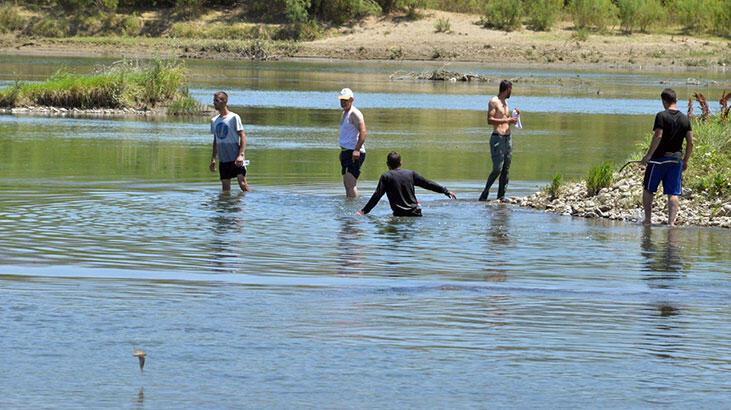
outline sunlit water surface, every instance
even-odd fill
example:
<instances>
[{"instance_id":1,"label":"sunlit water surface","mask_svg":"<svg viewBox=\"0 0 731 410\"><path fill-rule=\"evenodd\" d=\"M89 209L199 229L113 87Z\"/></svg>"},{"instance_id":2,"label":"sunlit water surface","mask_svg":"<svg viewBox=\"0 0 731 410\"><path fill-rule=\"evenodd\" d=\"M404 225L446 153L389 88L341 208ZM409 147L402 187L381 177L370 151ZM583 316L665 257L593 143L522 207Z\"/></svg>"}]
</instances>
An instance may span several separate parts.
<instances>
[{"instance_id":1,"label":"sunlit water surface","mask_svg":"<svg viewBox=\"0 0 731 410\"><path fill-rule=\"evenodd\" d=\"M389 82L387 73L410 66L285 63L237 66L202 62L191 64L195 95L203 100L216 88L229 89L249 135L251 193L221 194L215 177L206 170L211 147L206 118L151 120L0 116L0 388L0 408L291 408L604 407L721 408L730 406L731 335L730 232L722 229L650 227L630 223L577 219L476 200L490 166L483 109L492 88ZM622 161L649 132L660 74L581 73L602 85L602 96L577 87L562 91L556 101L553 78L570 74L547 72L514 99L526 107L526 129L514 132L515 154L509 195L522 196L540 189L555 173L577 178L601 160ZM327 76L357 78L370 135L359 200L345 201L339 179L335 128L339 115ZM385 199L368 217L355 217L384 169L385 152L400 150L407 165L457 191L458 200L418 190L425 217L414 219L392 217ZM29 81L62 63L84 72L103 60L22 59ZM131 353L133 346L147 350L148 358L143 374ZM626 96L615 90L632 85ZM724 81L717 75L703 81Z\"/></svg>"}]
</instances>

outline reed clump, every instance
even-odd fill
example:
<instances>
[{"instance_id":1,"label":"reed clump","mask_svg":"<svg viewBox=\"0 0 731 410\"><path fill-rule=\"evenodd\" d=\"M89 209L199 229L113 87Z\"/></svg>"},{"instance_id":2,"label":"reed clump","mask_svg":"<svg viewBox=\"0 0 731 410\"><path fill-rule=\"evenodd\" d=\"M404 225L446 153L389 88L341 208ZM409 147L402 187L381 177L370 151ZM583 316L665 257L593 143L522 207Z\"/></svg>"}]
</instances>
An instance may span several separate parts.
<instances>
[{"instance_id":1,"label":"reed clump","mask_svg":"<svg viewBox=\"0 0 731 410\"><path fill-rule=\"evenodd\" d=\"M26 105L87 109L102 108L124 108L145 109L168 105L183 95L181 91L185 77L185 69L181 63L167 60L157 60L147 63L123 61L101 69L95 73L87 75L73 74L61 69L43 83L18 83L0 92L0 106L8 108Z\"/></svg>"},{"instance_id":2,"label":"reed clump","mask_svg":"<svg viewBox=\"0 0 731 410\"><path fill-rule=\"evenodd\" d=\"M586 179L586 187L589 196L593 196L599 193L602 188L606 188L610 186L613 180L612 169L612 164L608 161L606 161L601 164L590 169Z\"/></svg>"}]
</instances>

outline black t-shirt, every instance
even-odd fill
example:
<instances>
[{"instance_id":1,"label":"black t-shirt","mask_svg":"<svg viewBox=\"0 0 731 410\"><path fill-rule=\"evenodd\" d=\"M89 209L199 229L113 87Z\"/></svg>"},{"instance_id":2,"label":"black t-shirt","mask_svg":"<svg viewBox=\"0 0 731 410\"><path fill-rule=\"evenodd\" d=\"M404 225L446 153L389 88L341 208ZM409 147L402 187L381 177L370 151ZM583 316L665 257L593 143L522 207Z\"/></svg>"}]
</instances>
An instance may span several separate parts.
<instances>
[{"instance_id":1,"label":"black t-shirt","mask_svg":"<svg viewBox=\"0 0 731 410\"><path fill-rule=\"evenodd\" d=\"M660 112L656 115L653 130L662 129L663 131L660 143L652 156L653 159L661 157L667 152L677 152L682 151L683 142L688 131L692 130L691 124L687 116L679 111L675 110L665 110Z\"/></svg>"},{"instance_id":2,"label":"black t-shirt","mask_svg":"<svg viewBox=\"0 0 731 410\"><path fill-rule=\"evenodd\" d=\"M399 168L388 171L381 176L376 190L366 205L362 210L365 214L369 213L377 204L385 193L395 216L420 216L421 212L415 194L415 185L432 191L449 195L449 191L444 187L419 175L414 171Z\"/></svg>"}]
</instances>

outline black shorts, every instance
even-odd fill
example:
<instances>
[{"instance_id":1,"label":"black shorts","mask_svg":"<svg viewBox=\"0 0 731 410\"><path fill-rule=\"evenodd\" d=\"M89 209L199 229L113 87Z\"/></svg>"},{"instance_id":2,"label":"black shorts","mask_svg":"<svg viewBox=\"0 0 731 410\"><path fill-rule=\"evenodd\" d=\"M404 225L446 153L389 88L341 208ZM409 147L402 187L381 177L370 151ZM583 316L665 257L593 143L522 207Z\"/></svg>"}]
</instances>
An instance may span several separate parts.
<instances>
[{"instance_id":1,"label":"black shorts","mask_svg":"<svg viewBox=\"0 0 731 410\"><path fill-rule=\"evenodd\" d=\"M341 170L341 174L344 175L346 171L353 175L357 179L360 174L360 170L365 160L366 156L366 152L361 152L358 162L353 162L352 158L353 150L341 150L340 154Z\"/></svg>"},{"instance_id":2,"label":"black shorts","mask_svg":"<svg viewBox=\"0 0 731 410\"><path fill-rule=\"evenodd\" d=\"M219 163L219 174L221 180L228 179L237 178L238 175L246 176L247 171L245 166L237 166L234 161L229 162L223 162Z\"/></svg>"}]
</instances>

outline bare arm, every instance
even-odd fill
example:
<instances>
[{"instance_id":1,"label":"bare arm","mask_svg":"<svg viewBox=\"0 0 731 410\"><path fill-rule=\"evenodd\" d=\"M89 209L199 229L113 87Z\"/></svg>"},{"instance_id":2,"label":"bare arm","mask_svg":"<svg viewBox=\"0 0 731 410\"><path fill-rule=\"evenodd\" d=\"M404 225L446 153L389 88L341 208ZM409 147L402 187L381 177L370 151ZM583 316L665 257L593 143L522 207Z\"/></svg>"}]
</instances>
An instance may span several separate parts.
<instances>
[{"instance_id":1,"label":"bare arm","mask_svg":"<svg viewBox=\"0 0 731 410\"><path fill-rule=\"evenodd\" d=\"M212 153L209 168L211 172L215 171L215 165L217 153L217 149L216 140L215 136L213 137L212 148Z\"/></svg>"},{"instance_id":2,"label":"bare arm","mask_svg":"<svg viewBox=\"0 0 731 410\"><path fill-rule=\"evenodd\" d=\"M647 153L642 161L645 165L652 157L660 143L662 138L663 132L664 131L660 128L656 129L655 128L655 132L649 148Z\"/></svg>"},{"instance_id":3,"label":"bare arm","mask_svg":"<svg viewBox=\"0 0 731 410\"><path fill-rule=\"evenodd\" d=\"M237 166L243 166L243 164L245 157L246 141L247 141L245 132L243 129L240 131L238 131L239 137L240 138L239 151L237 158L235 162Z\"/></svg>"},{"instance_id":4,"label":"bare arm","mask_svg":"<svg viewBox=\"0 0 731 410\"><path fill-rule=\"evenodd\" d=\"M685 154L683 160L683 171L687 170L687 165L690 157L692 153L694 145L693 140L693 132L694 131L691 130L687 131L685 139L686 139L686 147Z\"/></svg>"},{"instance_id":5,"label":"bare arm","mask_svg":"<svg viewBox=\"0 0 731 410\"><path fill-rule=\"evenodd\" d=\"M359 134L357 142L353 152L353 161L359 159L360 155L360 150L365 142L366 137L367 133L364 119L360 119L358 126Z\"/></svg>"},{"instance_id":6,"label":"bare arm","mask_svg":"<svg viewBox=\"0 0 731 410\"><path fill-rule=\"evenodd\" d=\"M381 177L375 191L374 192L366 205L360 210L355 214L362 215L367 214L375 207L386 192L385 187L385 177L381 175Z\"/></svg>"}]
</instances>

